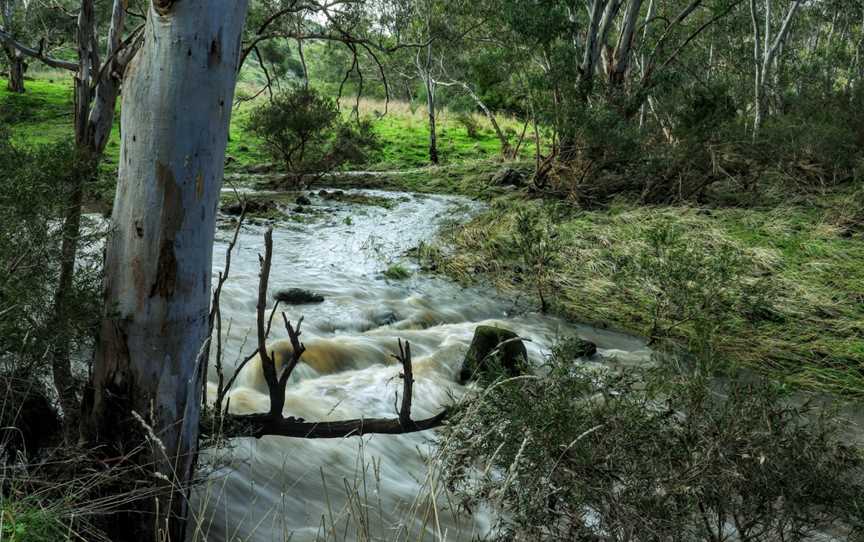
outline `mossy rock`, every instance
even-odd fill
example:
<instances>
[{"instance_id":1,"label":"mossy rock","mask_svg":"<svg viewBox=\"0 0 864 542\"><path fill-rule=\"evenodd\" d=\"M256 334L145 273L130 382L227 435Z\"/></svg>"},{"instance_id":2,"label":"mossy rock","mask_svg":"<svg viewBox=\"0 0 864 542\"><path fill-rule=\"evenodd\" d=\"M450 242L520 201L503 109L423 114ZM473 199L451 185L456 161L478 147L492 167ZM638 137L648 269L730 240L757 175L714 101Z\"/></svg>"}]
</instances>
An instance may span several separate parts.
<instances>
[{"instance_id":1,"label":"mossy rock","mask_svg":"<svg viewBox=\"0 0 864 542\"><path fill-rule=\"evenodd\" d=\"M476 328L470 347L463 362L460 378L462 383L475 379L484 379L488 376L497 373L502 373L508 376L519 376L526 371L528 363L527 351L524 344L516 333L507 329L484 325ZM496 355L491 354L500 348Z\"/></svg>"}]
</instances>

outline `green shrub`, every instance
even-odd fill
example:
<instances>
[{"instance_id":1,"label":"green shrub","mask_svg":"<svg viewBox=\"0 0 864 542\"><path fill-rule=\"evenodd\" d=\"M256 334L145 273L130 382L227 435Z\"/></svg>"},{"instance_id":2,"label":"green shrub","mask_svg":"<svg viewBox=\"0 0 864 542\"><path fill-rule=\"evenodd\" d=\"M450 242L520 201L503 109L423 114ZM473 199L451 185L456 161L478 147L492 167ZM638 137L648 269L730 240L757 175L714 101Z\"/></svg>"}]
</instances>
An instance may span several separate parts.
<instances>
[{"instance_id":1,"label":"green shrub","mask_svg":"<svg viewBox=\"0 0 864 542\"><path fill-rule=\"evenodd\" d=\"M524 266L523 272L530 278L541 303L541 311L545 312L549 308L548 291L550 287L551 275L551 268L555 263L555 259L561 250L561 243L551 223L544 219L537 209L525 207L520 209L516 217L515 231L512 240L512 250L519 254Z\"/></svg>"},{"instance_id":2,"label":"green shrub","mask_svg":"<svg viewBox=\"0 0 864 542\"><path fill-rule=\"evenodd\" d=\"M472 114L465 112L463 112L456 115L455 119L458 124L465 128L467 136L471 139L479 139L479 131L480 127L479 124Z\"/></svg>"},{"instance_id":3,"label":"green shrub","mask_svg":"<svg viewBox=\"0 0 864 542\"><path fill-rule=\"evenodd\" d=\"M59 323L52 310L59 279L62 237L59 233L59 221L65 211L75 182L80 178L92 179L92 165L79 157L71 143L47 145L35 148L26 148L11 143L7 134L0 130L0 232L0 270L0 348L0 393L9 393L14 386L17 405L30 393L37 395L44 390L44 382L50 381L46 345L56 344L58 337L68 338L68 346L76 351L91 346L101 309L101 254L91 248L101 237L102 232L86 222L79 243L79 256L71 291L65 292L69 301L68 318ZM49 425L39 421L41 413L22 422L30 428L19 425L15 409L9 408L0 413L0 427L18 426L27 441L44 443L58 435ZM0 439L0 456L4 454L2 438Z\"/></svg>"},{"instance_id":4,"label":"green shrub","mask_svg":"<svg viewBox=\"0 0 864 542\"><path fill-rule=\"evenodd\" d=\"M497 513L498 540L647 540L712 541L734 539L753 541L806 540L818 530L845 529L847 535L864 529L864 463L860 452L842 444L839 418L810 406L792 406L775 385L735 378L721 383L696 374L628 369L626 375L577 365L565 349L558 348L538 376L498 381L461 406L446 429L443 441L449 481L469 510L484 504Z\"/></svg>"},{"instance_id":5,"label":"green shrub","mask_svg":"<svg viewBox=\"0 0 864 542\"><path fill-rule=\"evenodd\" d=\"M0 530L0 540L11 542L57 542L67 539L66 530L60 520L49 510L44 509L35 504L24 501L8 501L2 502L1 498L0 514L2 518Z\"/></svg>"},{"instance_id":6,"label":"green shrub","mask_svg":"<svg viewBox=\"0 0 864 542\"><path fill-rule=\"evenodd\" d=\"M358 164L366 162L368 153L378 147L378 141L369 122L359 122L353 125L343 120L336 102L313 89L298 88L280 93L271 100L255 109L249 117L250 130L260 137L273 157L283 162L287 170L300 176L327 172L348 163Z\"/></svg>"}]
</instances>

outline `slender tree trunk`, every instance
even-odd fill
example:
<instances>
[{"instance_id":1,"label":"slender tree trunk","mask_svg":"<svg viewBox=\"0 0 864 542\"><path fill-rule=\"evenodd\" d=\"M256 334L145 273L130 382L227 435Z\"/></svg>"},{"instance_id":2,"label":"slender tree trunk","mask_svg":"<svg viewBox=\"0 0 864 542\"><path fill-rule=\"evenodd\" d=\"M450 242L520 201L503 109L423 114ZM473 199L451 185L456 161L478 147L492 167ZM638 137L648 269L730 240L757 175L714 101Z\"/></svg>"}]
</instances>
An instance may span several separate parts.
<instances>
[{"instance_id":1,"label":"slender tree trunk","mask_svg":"<svg viewBox=\"0 0 864 542\"><path fill-rule=\"evenodd\" d=\"M649 28L649 23L654 16L655 4L655 0L649 0L648 6L646 14L642 39L643 43L643 51L640 60L640 68L641 76L644 80L647 68L647 58L644 49L647 40ZM646 116L647 100L643 100L640 106L639 126L641 130L644 126Z\"/></svg>"},{"instance_id":2,"label":"slender tree trunk","mask_svg":"<svg viewBox=\"0 0 864 542\"><path fill-rule=\"evenodd\" d=\"M108 56L112 65L110 70L102 72L98 59L94 0L83 0L78 21L79 68L75 83L75 137L78 156L76 160L84 161L84 165L67 189L70 195L63 215L60 272L54 299L52 328L58 331L52 345L51 358L53 379L64 414L64 429L69 440L74 440L79 428L80 401L78 395L79 387L74 377L70 357L71 346L69 332L72 315L72 297L76 258L79 246L81 214L85 184L97 175L99 162L111 131L120 83L118 72L123 71L117 60L125 19L125 1L115 0L108 37ZM105 74L94 84L97 71Z\"/></svg>"},{"instance_id":3,"label":"slender tree trunk","mask_svg":"<svg viewBox=\"0 0 864 542\"><path fill-rule=\"evenodd\" d=\"M610 66L608 75L610 84L614 87L619 87L623 86L630 64L631 53L638 21L638 16L642 4L642 0L630 0L626 8L621 32Z\"/></svg>"},{"instance_id":4,"label":"slender tree trunk","mask_svg":"<svg viewBox=\"0 0 864 542\"><path fill-rule=\"evenodd\" d=\"M429 154L430 162L436 166L439 162L437 143L436 112L435 93L435 84L431 77L431 74L427 73L425 77L427 100L427 104L429 127Z\"/></svg>"},{"instance_id":5,"label":"slender tree trunk","mask_svg":"<svg viewBox=\"0 0 864 542\"><path fill-rule=\"evenodd\" d=\"M492 126L495 133L501 144L501 152L503 157L507 158L511 158L511 146L509 140L502 130L494 115L478 95L474 91L468 83L459 81L454 82L462 87L469 95L475 103L482 111Z\"/></svg>"},{"instance_id":6,"label":"slender tree trunk","mask_svg":"<svg viewBox=\"0 0 864 542\"><path fill-rule=\"evenodd\" d=\"M85 403L84 433L91 440L114 452L144 445L134 461L163 480L155 503L142 503L137 517L113 534L116 540L184 540L187 513L187 497L197 455L202 379L196 363L208 330L212 251L227 137L247 5L247 0L154 0L146 24L143 48L129 65L124 81L119 175L112 220L114 228L107 245L105 272L105 311L92 379L91 395Z\"/></svg>"},{"instance_id":7,"label":"slender tree trunk","mask_svg":"<svg viewBox=\"0 0 864 542\"><path fill-rule=\"evenodd\" d=\"M71 341L70 330L72 317L72 304L76 256L78 251L85 178L73 178L71 187L63 187L69 191L69 198L66 203L61 230L62 237L61 246L60 272L53 302L53 321L50 327L57 333L52 343L51 360L53 381L63 413L65 434L69 441L74 441L78 431L80 402L78 394L79 386L74 377L70 357ZM95 175L98 158L86 150L84 155L75 158L88 161L87 172Z\"/></svg>"},{"instance_id":8,"label":"slender tree trunk","mask_svg":"<svg viewBox=\"0 0 864 542\"><path fill-rule=\"evenodd\" d=\"M755 85L754 97L755 107L753 139L757 138L760 130L768 111L768 100L766 82L770 78L775 59L780 52L787 36L793 20L803 0L794 0L783 19L780 29L771 42L771 4L769 0L765 2L764 36L760 36L758 17L755 0L750 0L750 10L754 36L754 51ZM763 45L760 51L760 43Z\"/></svg>"},{"instance_id":9,"label":"slender tree trunk","mask_svg":"<svg viewBox=\"0 0 864 542\"><path fill-rule=\"evenodd\" d=\"M580 66L580 81L579 85L582 99L587 101L593 87L593 84L596 60L599 56L600 39L598 34L601 30L600 25L603 13L603 9L606 5L607 0L593 0L589 12L589 23L586 33L582 60Z\"/></svg>"},{"instance_id":10,"label":"slender tree trunk","mask_svg":"<svg viewBox=\"0 0 864 542\"><path fill-rule=\"evenodd\" d=\"M24 74L26 70L26 64L23 59L23 54L15 48L13 44L9 43L3 43L2 47L7 59L7 63L9 68L7 88L10 92L17 93L21 93L25 92L24 81ZM12 31L13 18L15 10L15 2L10 0L0 0L0 25L8 31Z\"/></svg>"},{"instance_id":11,"label":"slender tree trunk","mask_svg":"<svg viewBox=\"0 0 864 542\"><path fill-rule=\"evenodd\" d=\"M24 75L27 69L27 65L22 55L9 46L4 48L6 54L9 71L7 85L7 89L13 93L25 93Z\"/></svg>"}]
</instances>

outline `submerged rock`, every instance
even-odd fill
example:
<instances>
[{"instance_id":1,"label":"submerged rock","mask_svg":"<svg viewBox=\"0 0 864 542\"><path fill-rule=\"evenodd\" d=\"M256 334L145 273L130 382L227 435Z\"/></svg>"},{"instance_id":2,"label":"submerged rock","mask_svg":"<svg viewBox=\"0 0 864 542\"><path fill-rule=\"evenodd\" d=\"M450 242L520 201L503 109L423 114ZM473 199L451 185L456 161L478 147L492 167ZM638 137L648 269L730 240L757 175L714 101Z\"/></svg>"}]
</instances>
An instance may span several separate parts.
<instances>
[{"instance_id":1,"label":"submerged rock","mask_svg":"<svg viewBox=\"0 0 864 542\"><path fill-rule=\"evenodd\" d=\"M496 369L501 370L508 376L518 376L526 371L528 363L527 351L524 344L519 338L517 334L507 329L484 325L477 327L470 347L463 362L460 378L460 382L464 383L477 378ZM492 355L495 350L499 350L497 354Z\"/></svg>"},{"instance_id":2,"label":"submerged rock","mask_svg":"<svg viewBox=\"0 0 864 542\"><path fill-rule=\"evenodd\" d=\"M388 310L386 311L378 312L371 315L371 320L375 325L380 326L384 326L391 325L399 321L400 317L393 311Z\"/></svg>"},{"instance_id":3,"label":"submerged rock","mask_svg":"<svg viewBox=\"0 0 864 542\"><path fill-rule=\"evenodd\" d=\"M266 214L278 210L276 203L272 201L262 200L248 200L246 203L246 214L250 216ZM242 202L232 202L221 207L221 211L225 214L231 216L237 216L241 215L243 208Z\"/></svg>"},{"instance_id":4,"label":"submerged rock","mask_svg":"<svg viewBox=\"0 0 864 542\"><path fill-rule=\"evenodd\" d=\"M291 288L276 292L274 299L280 302L294 305L305 304L312 304L321 303L325 300L323 296L312 291L299 288Z\"/></svg>"}]
</instances>

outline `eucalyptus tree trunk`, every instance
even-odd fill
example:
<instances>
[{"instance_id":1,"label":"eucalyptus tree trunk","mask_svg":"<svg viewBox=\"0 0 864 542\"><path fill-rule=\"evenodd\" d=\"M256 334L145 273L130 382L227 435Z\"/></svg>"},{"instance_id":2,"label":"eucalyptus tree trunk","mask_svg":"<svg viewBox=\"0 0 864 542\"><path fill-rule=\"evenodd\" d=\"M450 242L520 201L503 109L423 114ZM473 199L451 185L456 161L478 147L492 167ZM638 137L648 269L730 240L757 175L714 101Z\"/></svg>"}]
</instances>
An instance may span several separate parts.
<instances>
[{"instance_id":1,"label":"eucalyptus tree trunk","mask_svg":"<svg viewBox=\"0 0 864 542\"><path fill-rule=\"evenodd\" d=\"M19 51L10 43L3 43L3 49L6 56L9 69L7 87L10 92L17 93L21 93L25 92L24 81L24 74L26 70L26 64L24 61L23 54ZM5 29L11 32L15 5L15 2L11 0L0 0L0 22Z\"/></svg>"},{"instance_id":2,"label":"eucalyptus tree trunk","mask_svg":"<svg viewBox=\"0 0 864 542\"><path fill-rule=\"evenodd\" d=\"M782 20L781 26L773 40L771 34L771 0L765 0L764 7L764 36L761 30L756 0L750 0L750 12L753 31L754 51L754 120L753 139L757 137L768 111L768 87L766 83L770 78L775 59L782 49L793 20L804 0L794 0Z\"/></svg>"},{"instance_id":3,"label":"eucalyptus tree trunk","mask_svg":"<svg viewBox=\"0 0 864 542\"><path fill-rule=\"evenodd\" d=\"M122 100L120 168L113 213L113 230L107 245L104 286L105 305L90 394L85 405L84 436L114 452L142 447L133 460L161 487L155 502L141 502L141 513L113 534L116 540L183 540L187 515L187 498L198 446L202 372L198 366L199 353L207 335L215 219L223 175L223 164L247 4L247 0L153 0L145 28L144 45L126 70Z\"/></svg>"},{"instance_id":4,"label":"eucalyptus tree trunk","mask_svg":"<svg viewBox=\"0 0 864 542\"><path fill-rule=\"evenodd\" d=\"M643 44L647 42L649 29L649 24L654 15L655 5L655 0L649 0L644 22L644 27L642 39ZM647 58L643 47L643 51L639 60L641 76L644 80L648 66L647 65ZM639 126L641 130L644 126L646 116L647 98L640 105Z\"/></svg>"},{"instance_id":5,"label":"eucalyptus tree trunk","mask_svg":"<svg viewBox=\"0 0 864 542\"><path fill-rule=\"evenodd\" d=\"M615 48L608 72L608 77L610 84L614 87L619 87L623 86L629 68L635 35L638 23L638 17L642 4L642 0L630 0L625 11L622 27L617 44Z\"/></svg>"},{"instance_id":6,"label":"eucalyptus tree trunk","mask_svg":"<svg viewBox=\"0 0 864 542\"><path fill-rule=\"evenodd\" d=\"M595 69L595 63L599 55L600 45L600 39L598 35L601 31L600 26L603 13L603 9L606 5L607 0L593 0L589 9L589 22L586 30L585 41L583 47L582 58L579 69L580 75L580 88L583 99L587 100L593 86L593 81Z\"/></svg>"},{"instance_id":7,"label":"eucalyptus tree trunk","mask_svg":"<svg viewBox=\"0 0 864 542\"><path fill-rule=\"evenodd\" d=\"M22 55L12 47L4 47L7 59L8 68L9 70L7 84L7 89L13 93L25 93L24 76L27 66Z\"/></svg>"},{"instance_id":8,"label":"eucalyptus tree trunk","mask_svg":"<svg viewBox=\"0 0 864 542\"><path fill-rule=\"evenodd\" d=\"M468 83L461 81L454 81L454 83L462 87L469 95L475 103L482 111L491 125L501 145L501 153L504 158L516 158L512 156L513 152L508 138L501 128L495 116L492 112L479 96Z\"/></svg>"}]
</instances>

